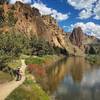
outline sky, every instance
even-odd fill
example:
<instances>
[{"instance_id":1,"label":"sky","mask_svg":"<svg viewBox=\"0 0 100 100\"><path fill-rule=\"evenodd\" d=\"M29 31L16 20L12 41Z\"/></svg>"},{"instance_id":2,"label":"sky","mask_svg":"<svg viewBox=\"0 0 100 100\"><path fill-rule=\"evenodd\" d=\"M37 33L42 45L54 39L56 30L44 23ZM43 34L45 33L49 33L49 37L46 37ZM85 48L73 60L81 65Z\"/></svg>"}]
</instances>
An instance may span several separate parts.
<instances>
[{"instance_id":1,"label":"sky","mask_svg":"<svg viewBox=\"0 0 100 100\"><path fill-rule=\"evenodd\" d=\"M10 4L11 2L12 4L16 2L16 1L20 1L24 3L29 3L31 7L35 7L35 8L39 9L39 10L42 16L43 15L50 15L56 19L60 27L64 29L65 32L70 32L72 31L74 27L76 27L80 26L84 32L85 33L91 35L93 35L99 38L100 38L100 6L99 8L100 4L100 0L10 0Z\"/></svg>"}]
</instances>

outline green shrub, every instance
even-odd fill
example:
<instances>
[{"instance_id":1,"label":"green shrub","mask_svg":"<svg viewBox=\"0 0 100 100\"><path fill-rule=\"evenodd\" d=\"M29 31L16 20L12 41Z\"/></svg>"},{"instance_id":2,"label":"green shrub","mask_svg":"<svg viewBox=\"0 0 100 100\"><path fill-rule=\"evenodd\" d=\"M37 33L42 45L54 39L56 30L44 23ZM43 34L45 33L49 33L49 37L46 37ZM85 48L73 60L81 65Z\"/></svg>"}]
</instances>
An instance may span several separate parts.
<instances>
[{"instance_id":1,"label":"green shrub","mask_svg":"<svg viewBox=\"0 0 100 100\"><path fill-rule=\"evenodd\" d=\"M15 25L15 24L17 20L14 16L14 12L10 11L9 13L8 11L7 21L8 19L8 26L10 26L10 27Z\"/></svg>"},{"instance_id":2,"label":"green shrub","mask_svg":"<svg viewBox=\"0 0 100 100\"><path fill-rule=\"evenodd\" d=\"M52 55L56 53L59 53L60 52L58 47L56 50L49 42L44 40L45 39L37 38L34 36L33 36L30 38L29 38L25 36L21 33L18 33L10 32L8 33L1 33L0 36L0 55L3 56L3 55L6 56L6 55L10 57L10 56L13 57L18 57L22 54L29 55L34 55L39 56L48 55Z\"/></svg>"},{"instance_id":3,"label":"green shrub","mask_svg":"<svg viewBox=\"0 0 100 100\"><path fill-rule=\"evenodd\" d=\"M26 58L26 62L27 66L29 64L42 64L44 61L44 59L42 59L39 57L29 57L31 58Z\"/></svg>"},{"instance_id":4,"label":"green shrub","mask_svg":"<svg viewBox=\"0 0 100 100\"><path fill-rule=\"evenodd\" d=\"M10 33L6 33L4 34L0 34L0 55L14 56L13 57L15 56L16 57L20 55L20 53L24 52L23 51L23 47L24 49L27 45L26 46L27 39L28 38L26 38L22 35L20 34Z\"/></svg>"},{"instance_id":5,"label":"green shrub","mask_svg":"<svg viewBox=\"0 0 100 100\"><path fill-rule=\"evenodd\" d=\"M91 46L89 52L89 54L96 54L96 52L95 48Z\"/></svg>"},{"instance_id":6,"label":"green shrub","mask_svg":"<svg viewBox=\"0 0 100 100\"><path fill-rule=\"evenodd\" d=\"M54 49L49 42L44 40L45 39L37 38L33 36L33 37L31 38L30 45L32 49L32 55L43 56L41 55L46 55L49 54L47 55L54 54Z\"/></svg>"},{"instance_id":7,"label":"green shrub","mask_svg":"<svg viewBox=\"0 0 100 100\"><path fill-rule=\"evenodd\" d=\"M0 7L0 27L4 26L3 25L4 19L3 13L3 9L4 8Z\"/></svg>"}]
</instances>

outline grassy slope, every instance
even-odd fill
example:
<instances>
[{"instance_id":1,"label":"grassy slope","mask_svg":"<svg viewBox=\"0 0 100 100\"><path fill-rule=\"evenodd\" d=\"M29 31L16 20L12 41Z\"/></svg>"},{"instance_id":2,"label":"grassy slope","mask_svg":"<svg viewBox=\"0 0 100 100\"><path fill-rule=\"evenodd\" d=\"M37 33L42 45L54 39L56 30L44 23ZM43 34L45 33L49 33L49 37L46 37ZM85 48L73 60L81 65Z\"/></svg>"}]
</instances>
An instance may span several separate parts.
<instances>
[{"instance_id":1,"label":"grassy slope","mask_svg":"<svg viewBox=\"0 0 100 100\"><path fill-rule=\"evenodd\" d=\"M3 83L7 82L12 80L12 78L10 74L2 72L1 70L0 73L0 84Z\"/></svg>"},{"instance_id":2,"label":"grassy slope","mask_svg":"<svg viewBox=\"0 0 100 100\"><path fill-rule=\"evenodd\" d=\"M25 84L23 84L15 90L14 89L13 93L9 94L11 95L7 97L6 100L50 100L49 96L46 94L38 84L33 82L33 80L27 79L26 80L24 83Z\"/></svg>"},{"instance_id":3,"label":"grassy slope","mask_svg":"<svg viewBox=\"0 0 100 100\"><path fill-rule=\"evenodd\" d=\"M40 57L36 56L32 56L28 58L26 58L26 62L27 66L29 64L36 64L46 66L51 64L57 61L63 57L63 56L58 57L57 55L47 55Z\"/></svg>"}]
</instances>

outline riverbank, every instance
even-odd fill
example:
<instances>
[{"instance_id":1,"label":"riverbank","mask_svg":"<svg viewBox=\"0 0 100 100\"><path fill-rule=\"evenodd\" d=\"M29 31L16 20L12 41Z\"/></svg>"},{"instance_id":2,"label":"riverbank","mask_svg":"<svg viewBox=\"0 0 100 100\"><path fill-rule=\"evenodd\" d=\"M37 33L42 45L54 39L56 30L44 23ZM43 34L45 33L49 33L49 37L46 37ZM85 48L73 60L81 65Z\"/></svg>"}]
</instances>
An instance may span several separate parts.
<instances>
[{"instance_id":1,"label":"riverbank","mask_svg":"<svg viewBox=\"0 0 100 100\"><path fill-rule=\"evenodd\" d=\"M42 57L36 56L24 56L26 55L20 57L25 59L25 63L27 64L26 74L26 78L25 82L16 89L5 99L8 100L12 100L10 99L17 100L27 100L31 98L31 100L51 100L50 95L49 97L49 93L46 93L43 89L41 85L40 86L39 82L44 79L41 77L45 77L46 75L46 71L49 67L50 69L50 66L63 58L64 58L64 56L50 55L40 56ZM15 61L13 61L8 65L12 66L11 65L15 68L16 68L16 66L13 66L15 62ZM20 64L20 63L17 59L16 62L18 62L17 67ZM91 56L88 56L88 58L85 58L89 60L91 57ZM94 57L96 56L92 56L93 57Z\"/></svg>"},{"instance_id":2,"label":"riverbank","mask_svg":"<svg viewBox=\"0 0 100 100\"><path fill-rule=\"evenodd\" d=\"M40 56L42 57L36 56L24 56L20 58L24 58L25 60L26 65L27 63L26 78L26 79L24 83L15 90L8 96L6 100L12 100L10 99L17 100L27 100L31 98L31 100L50 100L50 98L46 92L45 92L37 81L42 77L37 77L37 74L41 75L39 76L45 75L46 68L47 68L52 64L58 61L64 57L65 56L59 56L59 57L56 55L47 55L43 56Z\"/></svg>"},{"instance_id":3,"label":"riverbank","mask_svg":"<svg viewBox=\"0 0 100 100\"><path fill-rule=\"evenodd\" d=\"M100 65L100 55L87 55L86 58L90 63L91 64L95 64Z\"/></svg>"},{"instance_id":4,"label":"riverbank","mask_svg":"<svg viewBox=\"0 0 100 100\"><path fill-rule=\"evenodd\" d=\"M42 67L47 68L51 66L53 64L62 59L66 57L67 56L59 55L60 56L56 55L46 55L42 56L32 56L28 57L25 59L25 63L28 65L33 65L31 64L35 65L33 64L38 65Z\"/></svg>"},{"instance_id":5,"label":"riverbank","mask_svg":"<svg viewBox=\"0 0 100 100\"><path fill-rule=\"evenodd\" d=\"M7 100L50 100L49 96L42 90L41 86L38 85L40 84L35 83L32 79L32 75L30 79L29 77L27 78L26 78L25 82L11 93L6 99Z\"/></svg>"}]
</instances>

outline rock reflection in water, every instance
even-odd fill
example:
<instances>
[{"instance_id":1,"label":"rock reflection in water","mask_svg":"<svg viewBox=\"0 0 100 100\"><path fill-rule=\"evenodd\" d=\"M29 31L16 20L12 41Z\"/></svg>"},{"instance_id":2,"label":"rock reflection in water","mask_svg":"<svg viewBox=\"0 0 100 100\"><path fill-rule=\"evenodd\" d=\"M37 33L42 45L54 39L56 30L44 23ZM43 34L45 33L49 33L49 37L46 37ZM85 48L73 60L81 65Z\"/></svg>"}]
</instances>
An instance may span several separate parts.
<instances>
[{"instance_id":1,"label":"rock reflection in water","mask_svg":"<svg viewBox=\"0 0 100 100\"><path fill-rule=\"evenodd\" d=\"M75 59L77 58L71 57L67 59L65 59L56 64L51 67L52 68L47 71L49 71L48 74L48 82L49 90L52 92L56 90L57 87L58 89L58 86L62 80L66 80L65 76L66 77L70 76L70 78L68 79L70 79L69 83L70 81L75 82L81 82L83 74L85 71L85 70L89 70L91 66L90 66L88 62L86 64L86 60L85 62L84 58L78 57L80 58ZM72 77L72 81L71 79Z\"/></svg>"},{"instance_id":2,"label":"rock reflection in water","mask_svg":"<svg viewBox=\"0 0 100 100\"><path fill-rule=\"evenodd\" d=\"M54 65L47 71L46 84L47 87L54 99L55 100L100 100L100 71L99 66L91 65L90 65L88 61L87 62L84 58L78 57L71 57L67 59L65 59L59 62Z\"/></svg>"}]
</instances>

